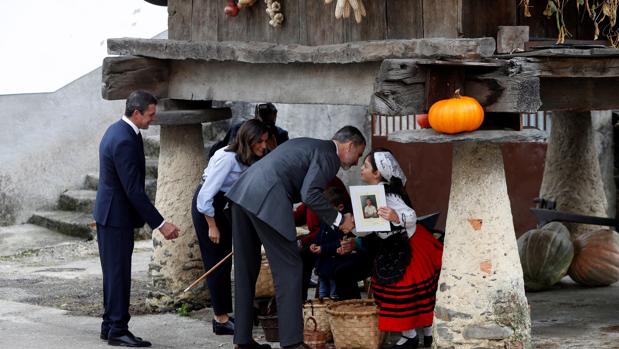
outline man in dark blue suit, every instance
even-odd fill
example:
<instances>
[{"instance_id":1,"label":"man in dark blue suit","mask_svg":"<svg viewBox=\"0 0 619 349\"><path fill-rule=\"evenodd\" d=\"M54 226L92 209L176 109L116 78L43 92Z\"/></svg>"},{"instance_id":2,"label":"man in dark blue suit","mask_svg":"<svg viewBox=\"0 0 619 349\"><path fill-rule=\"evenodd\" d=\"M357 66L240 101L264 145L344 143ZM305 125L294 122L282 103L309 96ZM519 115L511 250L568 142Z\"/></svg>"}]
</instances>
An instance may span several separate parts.
<instances>
[{"instance_id":1,"label":"man in dark blue suit","mask_svg":"<svg viewBox=\"0 0 619 349\"><path fill-rule=\"evenodd\" d=\"M174 224L165 221L146 195L145 188L145 161L142 137L139 130L148 128L155 116L157 99L146 91L135 91L127 98L125 113L122 119L111 125L102 138L99 150L100 172L94 215L97 224L97 237L103 276L104 310L100 338L108 341L109 346L148 347L151 343L133 335L128 329L131 279L131 258L134 245L134 229L144 226L145 221L153 230L158 228L166 239L175 239L180 231Z\"/></svg>"}]
</instances>

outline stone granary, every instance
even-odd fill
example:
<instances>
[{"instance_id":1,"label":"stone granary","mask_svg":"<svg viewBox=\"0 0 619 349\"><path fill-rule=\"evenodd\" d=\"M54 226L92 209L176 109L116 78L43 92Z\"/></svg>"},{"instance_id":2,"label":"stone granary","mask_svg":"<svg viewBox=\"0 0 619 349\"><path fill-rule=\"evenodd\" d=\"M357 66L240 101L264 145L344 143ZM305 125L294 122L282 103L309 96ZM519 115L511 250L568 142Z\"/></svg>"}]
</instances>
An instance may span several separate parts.
<instances>
[{"instance_id":1,"label":"stone granary","mask_svg":"<svg viewBox=\"0 0 619 349\"><path fill-rule=\"evenodd\" d=\"M272 1L257 1L238 12L221 0L181 1L148 1L169 7L169 40L108 39L108 52L116 56L103 60L103 98L123 99L137 87L154 92L163 102L158 121L161 126L161 147L156 206L184 231L179 240L165 241L157 234L152 235L155 249L150 270L156 290L149 300L151 306L163 309L182 302L199 302L208 292L202 287L188 294L181 291L203 272L188 207L196 181L204 167L201 124L230 117L230 110L212 108L212 102L224 100L255 102L340 104L368 106L370 113L383 116L421 114L435 101L450 96L456 88L480 101L487 113L487 130L447 137L430 130L408 130L402 127L384 139L372 138L400 148L396 153L406 161L406 154L417 144L442 144L453 148L453 164L445 165L451 176L447 213L444 263L439 285L434 332L435 348L527 348L531 346L530 317L526 300L500 144L536 145L546 140L538 130L521 130L520 112L553 111L555 126L569 122L549 138L549 148L572 139L581 140L578 147L565 146L570 156L550 149L542 195L557 201L561 208L599 216L607 216L598 168L593 164L582 166L574 160L572 174L560 162L562 158L591 159L590 111L616 108L619 103L615 96L619 83L619 50L611 48L559 47L522 52L529 37L554 35L538 19L523 17L518 1L497 0L490 8L485 1L421 0L364 1L365 9L340 7L317 0L282 0L275 9ZM577 208L562 189L565 178L570 178L571 192L580 194ZM576 173L588 180L568 176Z\"/></svg>"}]
</instances>

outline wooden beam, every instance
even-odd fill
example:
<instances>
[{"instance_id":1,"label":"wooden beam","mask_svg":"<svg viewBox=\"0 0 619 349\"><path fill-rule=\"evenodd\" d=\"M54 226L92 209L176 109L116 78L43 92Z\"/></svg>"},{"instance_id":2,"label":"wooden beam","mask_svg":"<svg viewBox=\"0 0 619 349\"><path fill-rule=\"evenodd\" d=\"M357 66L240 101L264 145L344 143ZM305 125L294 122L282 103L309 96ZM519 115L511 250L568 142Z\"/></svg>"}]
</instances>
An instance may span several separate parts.
<instances>
[{"instance_id":1,"label":"wooden beam","mask_svg":"<svg viewBox=\"0 0 619 349\"><path fill-rule=\"evenodd\" d=\"M168 84L169 70L167 61L149 58L125 56L127 57L108 57L104 59L102 69L102 97L107 100L126 99L131 92L138 89L146 90L159 97L166 96L168 89Z\"/></svg>"},{"instance_id":2,"label":"wooden beam","mask_svg":"<svg viewBox=\"0 0 619 349\"><path fill-rule=\"evenodd\" d=\"M553 57L552 59L544 58L514 58L509 61L511 65L519 67L519 73L542 77L555 78L600 78L619 77L619 56L612 57L603 57ZM616 53L619 55L619 49Z\"/></svg>"},{"instance_id":3,"label":"wooden beam","mask_svg":"<svg viewBox=\"0 0 619 349\"><path fill-rule=\"evenodd\" d=\"M555 111L560 110L578 111L601 110L608 110L619 109L619 98L617 98L619 87L619 79L615 78L582 79L578 78L541 79L540 91L542 103L541 110L551 110Z\"/></svg>"},{"instance_id":4,"label":"wooden beam","mask_svg":"<svg viewBox=\"0 0 619 349\"><path fill-rule=\"evenodd\" d=\"M495 49L495 40L491 38L461 39L448 39L442 38L426 39L361 41L330 45L309 46L250 41L246 42L226 41L219 42L205 41L195 42L158 39L140 39L122 38L120 39L108 39L108 53L116 55L127 55L176 60L227 61L253 63L333 63L340 64L370 62L380 61L391 58L414 58L451 57L472 59L491 56Z\"/></svg>"},{"instance_id":5,"label":"wooden beam","mask_svg":"<svg viewBox=\"0 0 619 349\"><path fill-rule=\"evenodd\" d=\"M527 129L520 131L492 130L479 130L450 135L438 133L432 129L419 129L415 130L410 130L400 131L389 134L388 139L390 141L404 143L457 143L466 142L489 143L541 143L546 142L547 136L546 132L535 129Z\"/></svg>"},{"instance_id":6,"label":"wooden beam","mask_svg":"<svg viewBox=\"0 0 619 349\"><path fill-rule=\"evenodd\" d=\"M455 88L464 87L463 94L476 98L488 112L501 112L512 113L537 111L541 105L539 78L525 74L509 76L509 70L503 64L487 62L445 62L439 63L427 60L404 59L400 60L385 60L382 64L374 86L374 91L370 105L370 112L382 115L408 115L426 112L431 104L438 99L451 97Z\"/></svg>"},{"instance_id":7,"label":"wooden beam","mask_svg":"<svg viewBox=\"0 0 619 349\"><path fill-rule=\"evenodd\" d=\"M523 75L508 76L501 72L475 76L475 75L467 77L464 89L465 94L478 100L487 112L534 112L538 110L542 104L540 93L540 82L538 77Z\"/></svg>"},{"instance_id":8,"label":"wooden beam","mask_svg":"<svg viewBox=\"0 0 619 349\"><path fill-rule=\"evenodd\" d=\"M382 62L376 81L373 94L369 106L370 113L376 113L380 115L410 115L418 113L425 108L425 84L427 72L423 67L408 59L396 59L392 60L386 60Z\"/></svg>"},{"instance_id":9,"label":"wooden beam","mask_svg":"<svg viewBox=\"0 0 619 349\"><path fill-rule=\"evenodd\" d=\"M223 120L231 118L232 114L230 108L220 108L216 109L188 110L169 110L159 111L156 113L156 117L152 124L157 125L185 125L198 124L206 122L210 122Z\"/></svg>"}]
</instances>

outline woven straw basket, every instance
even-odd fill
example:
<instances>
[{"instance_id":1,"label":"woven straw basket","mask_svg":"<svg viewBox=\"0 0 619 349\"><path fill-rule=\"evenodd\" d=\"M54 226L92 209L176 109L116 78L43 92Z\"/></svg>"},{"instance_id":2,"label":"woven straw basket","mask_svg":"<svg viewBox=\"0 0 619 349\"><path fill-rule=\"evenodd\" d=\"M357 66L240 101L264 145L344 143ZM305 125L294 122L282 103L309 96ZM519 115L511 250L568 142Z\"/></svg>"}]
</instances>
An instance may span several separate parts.
<instances>
[{"instance_id":1,"label":"woven straw basket","mask_svg":"<svg viewBox=\"0 0 619 349\"><path fill-rule=\"evenodd\" d=\"M275 297L275 289L273 281L272 273L266 256L262 253L262 259L260 271L257 279L256 284L255 297Z\"/></svg>"},{"instance_id":2,"label":"woven straw basket","mask_svg":"<svg viewBox=\"0 0 619 349\"><path fill-rule=\"evenodd\" d=\"M362 300L350 300L338 302L328 305L326 311L329 316L329 320L336 348L341 349L378 349L382 343L383 335L378 328L378 310L373 300Z\"/></svg>"},{"instance_id":3,"label":"woven straw basket","mask_svg":"<svg viewBox=\"0 0 619 349\"><path fill-rule=\"evenodd\" d=\"M305 329L308 330L308 318L312 317L316 323L317 330L327 333L327 341L332 341L333 337L330 326L329 321L329 317L326 311L327 305L334 303L334 301L328 298L324 299L317 299L311 300L307 300L303 306L303 312L305 325Z\"/></svg>"},{"instance_id":4,"label":"woven straw basket","mask_svg":"<svg viewBox=\"0 0 619 349\"><path fill-rule=\"evenodd\" d=\"M313 349L325 349L327 340L327 332L321 331L318 329L316 320L310 316L305 320L304 339L304 343Z\"/></svg>"}]
</instances>

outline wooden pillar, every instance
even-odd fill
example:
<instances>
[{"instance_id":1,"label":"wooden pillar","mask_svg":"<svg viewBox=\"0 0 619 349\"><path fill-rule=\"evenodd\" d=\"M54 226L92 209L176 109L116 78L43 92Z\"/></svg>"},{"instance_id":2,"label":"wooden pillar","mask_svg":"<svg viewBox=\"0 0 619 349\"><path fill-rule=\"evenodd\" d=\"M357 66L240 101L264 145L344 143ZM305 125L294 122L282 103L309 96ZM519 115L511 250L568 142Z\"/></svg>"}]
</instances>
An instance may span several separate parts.
<instances>
[{"instance_id":1,"label":"wooden pillar","mask_svg":"<svg viewBox=\"0 0 619 349\"><path fill-rule=\"evenodd\" d=\"M525 295L521 264L520 264L504 172L503 161L499 143L464 142L454 144L452 179L442 268L439 283L434 321L435 348L457 348L461 349L476 348L531 348L531 342L529 309Z\"/></svg>"}]
</instances>

